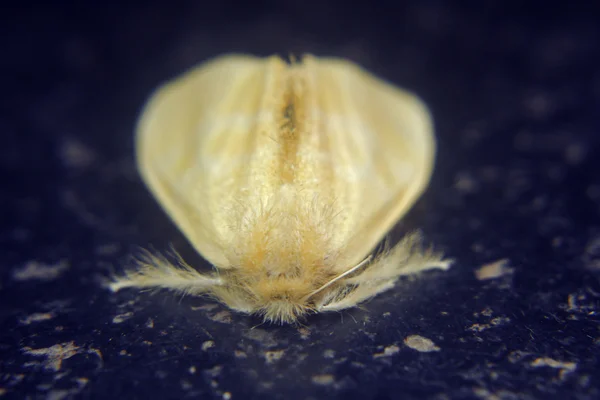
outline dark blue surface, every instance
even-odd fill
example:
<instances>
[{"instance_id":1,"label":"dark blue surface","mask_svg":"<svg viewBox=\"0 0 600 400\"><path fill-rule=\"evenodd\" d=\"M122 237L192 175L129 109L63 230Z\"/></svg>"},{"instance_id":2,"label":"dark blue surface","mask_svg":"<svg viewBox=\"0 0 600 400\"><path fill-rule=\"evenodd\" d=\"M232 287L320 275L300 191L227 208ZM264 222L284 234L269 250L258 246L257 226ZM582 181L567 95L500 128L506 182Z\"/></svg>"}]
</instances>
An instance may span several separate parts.
<instances>
[{"instance_id":1,"label":"dark blue surface","mask_svg":"<svg viewBox=\"0 0 600 400\"><path fill-rule=\"evenodd\" d=\"M476 2L461 8L448 2L426 1L392 7L383 2L351 8L344 2L260 2L251 10L244 3L222 2L211 6L191 1L170 5L38 5L4 10L1 17L0 180L0 398L166 398L249 399L253 398L462 399L600 398L600 323L600 151L600 14L593 6ZM422 227L427 239L457 261L449 272L432 272L401 281L397 287L357 309L338 314L311 316L302 327L269 326L204 299L126 291L113 295L101 287L102 278L122 269L139 246L165 250L172 243L193 266L208 267L192 250L141 183L133 161L133 127L142 104L156 86L201 61L233 50L260 55L309 52L350 58L383 77L422 96L432 109L439 141L439 157L430 189L394 233ZM482 281L474 274L480 267L505 258L513 273ZM410 347L405 340L414 334L430 339L435 351L425 352Z\"/></svg>"}]
</instances>

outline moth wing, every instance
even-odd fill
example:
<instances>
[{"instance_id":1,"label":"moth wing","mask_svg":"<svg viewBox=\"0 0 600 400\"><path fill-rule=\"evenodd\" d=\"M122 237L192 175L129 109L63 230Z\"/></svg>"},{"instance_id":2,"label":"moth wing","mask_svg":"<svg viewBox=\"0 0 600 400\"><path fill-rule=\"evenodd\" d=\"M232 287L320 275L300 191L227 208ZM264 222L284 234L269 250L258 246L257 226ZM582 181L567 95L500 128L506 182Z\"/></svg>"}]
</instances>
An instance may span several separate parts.
<instances>
[{"instance_id":1,"label":"moth wing","mask_svg":"<svg viewBox=\"0 0 600 400\"><path fill-rule=\"evenodd\" d=\"M245 149L245 138L255 122L259 100L263 91L264 62L257 58L237 55L222 57L193 69L182 77L159 88L148 102L138 123L136 137L136 157L141 175L168 214L200 254L216 266L226 268L230 263L223 253L223 238L229 228L223 214L228 211L221 205L227 202L228 185L234 184L224 177L233 177L232 170L240 170ZM244 96L238 96L243 89Z\"/></svg>"},{"instance_id":2,"label":"moth wing","mask_svg":"<svg viewBox=\"0 0 600 400\"><path fill-rule=\"evenodd\" d=\"M435 158L435 142L430 114L426 106L414 95L380 80L354 64L331 58L316 62L309 57L306 62L314 71L319 89L317 102L324 115L327 131L331 141L332 163L339 172L337 176L341 184L339 192L344 205L351 209L346 215L351 215L346 244L343 253L350 266L357 264L381 241L384 236L411 207L422 193L429 182Z\"/></svg>"},{"instance_id":3,"label":"moth wing","mask_svg":"<svg viewBox=\"0 0 600 400\"><path fill-rule=\"evenodd\" d=\"M191 71L183 77L159 89L149 102L140 120L137 135L137 155L139 168L144 179L167 212L198 251L216 266L225 267L230 265L222 250L230 244L226 240L235 230L231 223L236 200L232 195L238 193L254 131L263 123L272 124L273 115L264 112L265 93L269 93L273 77L283 76L281 71L288 67L280 60L228 55ZM433 164L435 146L429 114L426 108L415 96L379 80L355 65L336 59L315 59L308 55L298 67L305 70L313 88L314 120L319 122L322 139L328 143L327 165L333 167L335 178L326 190L331 190L346 215L342 224L333 226L348 265L355 265L370 252L401 216L407 212L427 185Z\"/></svg>"}]
</instances>

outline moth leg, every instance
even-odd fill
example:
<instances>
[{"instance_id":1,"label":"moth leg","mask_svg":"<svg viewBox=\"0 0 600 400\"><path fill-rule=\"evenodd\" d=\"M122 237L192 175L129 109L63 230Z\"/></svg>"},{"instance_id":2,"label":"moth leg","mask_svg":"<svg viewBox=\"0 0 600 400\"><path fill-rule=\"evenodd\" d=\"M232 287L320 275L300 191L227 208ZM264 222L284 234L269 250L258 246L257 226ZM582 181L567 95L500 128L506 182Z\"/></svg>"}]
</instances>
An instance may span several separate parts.
<instances>
[{"instance_id":1,"label":"moth leg","mask_svg":"<svg viewBox=\"0 0 600 400\"><path fill-rule=\"evenodd\" d=\"M321 301L319 306L322 311L328 311L339 310L355 306L359 303L393 287L399 276L412 274L427 270L436 269L446 270L451 266L452 260L444 259L442 254L436 252L429 248L425 250L421 245L421 237L417 232L404 237L398 244L378 257L360 274L344 280L342 285Z\"/></svg>"},{"instance_id":2,"label":"moth leg","mask_svg":"<svg viewBox=\"0 0 600 400\"><path fill-rule=\"evenodd\" d=\"M212 288L223 284L222 280L214 274L213 276L202 274L184 262L179 257L177 265L162 256L153 254L146 252L141 258L137 260L137 267L127 271L121 276L116 276L106 285L114 292L128 287L146 288L167 289L185 293L186 294L197 295L209 292Z\"/></svg>"},{"instance_id":3,"label":"moth leg","mask_svg":"<svg viewBox=\"0 0 600 400\"><path fill-rule=\"evenodd\" d=\"M424 248L422 245L422 238L419 232L415 232L407 235L396 245L390 250L386 251L372 262L361 274L346 280L348 284L359 284L371 281L375 281L389 279L394 279L399 276L411 274L427 270L436 269L446 270L450 268L453 260L444 259L442 253L437 252L430 248Z\"/></svg>"}]
</instances>

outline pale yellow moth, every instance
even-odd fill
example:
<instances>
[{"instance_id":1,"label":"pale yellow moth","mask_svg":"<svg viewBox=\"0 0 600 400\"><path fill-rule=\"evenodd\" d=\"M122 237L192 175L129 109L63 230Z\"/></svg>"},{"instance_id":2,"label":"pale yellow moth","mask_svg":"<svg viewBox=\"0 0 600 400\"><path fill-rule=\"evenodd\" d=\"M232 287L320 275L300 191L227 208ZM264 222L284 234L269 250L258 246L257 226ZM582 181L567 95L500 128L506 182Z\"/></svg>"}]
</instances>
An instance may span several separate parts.
<instances>
[{"instance_id":1,"label":"pale yellow moth","mask_svg":"<svg viewBox=\"0 0 600 400\"><path fill-rule=\"evenodd\" d=\"M262 58L229 54L203 64L162 87L150 98L137 126L136 147L139 170L149 188L198 252L214 266L213 273L201 273L181 260L175 265L164 257L146 254L134 269L110 283L113 291L128 287L151 287L171 289L194 295L210 295L236 311L261 315L268 322L294 322L307 313L347 309L393 286L399 276L432 268L447 269L450 264L440 254L421 248L418 234L407 235L400 243L376 256L372 253L395 223L405 214L428 185L434 162L435 144L429 111L416 97L377 78L351 62L332 58L318 58L308 55L289 64L277 56Z\"/></svg>"}]
</instances>

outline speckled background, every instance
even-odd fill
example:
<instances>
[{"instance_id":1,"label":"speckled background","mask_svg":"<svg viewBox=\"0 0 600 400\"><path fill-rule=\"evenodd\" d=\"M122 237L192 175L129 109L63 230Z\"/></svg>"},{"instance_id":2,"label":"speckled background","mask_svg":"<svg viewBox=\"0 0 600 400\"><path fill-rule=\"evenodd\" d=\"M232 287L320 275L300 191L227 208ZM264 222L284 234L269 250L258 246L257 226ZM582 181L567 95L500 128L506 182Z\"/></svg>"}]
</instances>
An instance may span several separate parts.
<instances>
[{"instance_id":1,"label":"speckled background","mask_svg":"<svg viewBox=\"0 0 600 400\"><path fill-rule=\"evenodd\" d=\"M591 3L507 2L462 2L415 1L399 6L384 1L348 7L348 2L258 1L251 9L243 2L186 2L116 5L97 2L4 6L1 14L0 115L0 398L63 399L73 398L344 399L532 399L565 398L591 399L600 397L600 335L600 157L600 14ZM309 52L350 58L393 83L414 90L429 104L435 119L440 153L429 191L395 230L395 236L420 227L428 240L457 261L449 272L432 271L400 282L396 288L351 311L309 317L301 327L270 326L205 299L126 291L113 295L101 287L104 277L122 270L138 247L166 250L171 243L192 265L207 269L142 184L133 161L133 127L142 104L154 87L204 60L232 50L260 55Z\"/></svg>"}]
</instances>

